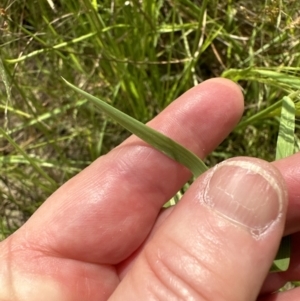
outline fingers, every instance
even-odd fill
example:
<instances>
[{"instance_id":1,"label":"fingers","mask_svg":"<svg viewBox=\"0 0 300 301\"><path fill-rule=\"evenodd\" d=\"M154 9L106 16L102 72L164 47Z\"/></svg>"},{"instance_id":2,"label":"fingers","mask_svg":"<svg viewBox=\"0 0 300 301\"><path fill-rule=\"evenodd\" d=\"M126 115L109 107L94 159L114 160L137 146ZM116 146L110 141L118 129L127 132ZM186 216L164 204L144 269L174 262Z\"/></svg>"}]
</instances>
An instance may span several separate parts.
<instances>
[{"instance_id":1,"label":"fingers","mask_svg":"<svg viewBox=\"0 0 300 301\"><path fill-rule=\"evenodd\" d=\"M261 290L262 294L271 293L278 290L286 284L287 282L292 281L299 281L300 277L300 254L299 250L300 246L300 234L298 231L298 233L291 235L291 256L289 268L286 272L272 273L268 276Z\"/></svg>"},{"instance_id":2,"label":"fingers","mask_svg":"<svg viewBox=\"0 0 300 301\"><path fill-rule=\"evenodd\" d=\"M284 235L288 235L295 232L292 236L291 256L291 260L288 271L284 272L274 273L269 274L265 281L261 290L262 294L272 293L280 289L289 281L295 281L300 279L300 254L299 256L300 236L299 232L300 230L300 224L299 220L300 216L300 172L299 168L300 162L300 152L294 155L271 163L278 168L285 180L287 186L288 196L289 197ZM293 292L281 293L266 297L267 296L262 297L259 301L267 301L276 300L280 301L289 300L298 300L299 296L299 288L296 293ZM296 295L298 298L293 299Z\"/></svg>"},{"instance_id":3,"label":"fingers","mask_svg":"<svg viewBox=\"0 0 300 301\"><path fill-rule=\"evenodd\" d=\"M300 162L300 152L294 155L271 163L281 172L285 181L288 193L288 204L284 234L286 235L300 231L300 182L300 174L299 170ZM300 271L298 276L292 278L282 277L284 273L279 273L277 274L273 273L267 278L269 279L263 288L263 292L273 292L279 289L288 281L300 279ZM122 280L123 277L131 267L139 253L138 251L129 258L118 266L119 274ZM153 235L165 219L174 208L172 207L164 211L158 218L149 238ZM293 252L293 258L298 258L299 264L300 267L300 256L294 254L299 251L300 240L298 244L294 243L296 251ZM297 237L296 233L293 237Z\"/></svg>"},{"instance_id":4,"label":"fingers","mask_svg":"<svg viewBox=\"0 0 300 301\"><path fill-rule=\"evenodd\" d=\"M97 263L115 264L127 257L140 245L150 231L162 205L186 182L190 175L187 169L158 152L137 138L133 136L106 156L102 157L68 182L50 197L29 221L21 231L28 233L26 240L27 245L34 245L36 249L49 250L56 254L79 260ZM241 91L236 85L226 79L214 79L203 83L187 92L149 123L150 126L162 132L187 147L203 158L224 139L239 120L243 110L243 103Z\"/></svg>"},{"instance_id":5,"label":"fingers","mask_svg":"<svg viewBox=\"0 0 300 301\"><path fill-rule=\"evenodd\" d=\"M261 296L257 301L297 301L299 300L300 292L300 287L297 288L292 290L291 290L274 294L270 295Z\"/></svg>"},{"instance_id":6,"label":"fingers","mask_svg":"<svg viewBox=\"0 0 300 301\"><path fill-rule=\"evenodd\" d=\"M287 195L284 181L278 170L268 163L257 159L245 158L235 158L224 162L195 181L183 198L157 230L115 292L110 300L250 300L254 300L258 295L261 285L267 274L277 250L283 232L287 202Z\"/></svg>"}]
</instances>

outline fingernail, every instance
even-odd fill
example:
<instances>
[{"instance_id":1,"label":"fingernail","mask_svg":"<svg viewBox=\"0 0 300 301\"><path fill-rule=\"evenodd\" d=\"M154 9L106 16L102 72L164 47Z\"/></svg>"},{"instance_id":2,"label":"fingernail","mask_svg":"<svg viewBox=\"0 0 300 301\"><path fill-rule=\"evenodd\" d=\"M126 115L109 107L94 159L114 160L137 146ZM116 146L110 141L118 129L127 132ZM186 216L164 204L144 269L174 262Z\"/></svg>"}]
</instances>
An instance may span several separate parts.
<instances>
[{"instance_id":1,"label":"fingernail","mask_svg":"<svg viewBox=\"0 0 300 301\"><path fill-rule=\"evenodd\" d=\"M282 214L283 202L285 196L285 192L282 186L276 178L274 171L272 169L264 168L255 163L247 161L240 161L229 160L216 166L208 176L206 186L203 197L203 202L228 219L239 225L243 226L250 231L253 236L258 237L268 229L275 221L279 219Z\"/></svg>"}]
</instances>

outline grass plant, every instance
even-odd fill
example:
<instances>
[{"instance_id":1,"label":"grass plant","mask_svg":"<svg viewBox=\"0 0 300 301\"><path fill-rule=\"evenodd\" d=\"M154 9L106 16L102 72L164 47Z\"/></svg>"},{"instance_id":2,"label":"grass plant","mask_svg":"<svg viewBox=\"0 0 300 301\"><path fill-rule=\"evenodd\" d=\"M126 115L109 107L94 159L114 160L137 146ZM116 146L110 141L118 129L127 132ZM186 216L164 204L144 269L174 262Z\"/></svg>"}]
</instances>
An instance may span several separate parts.
<instances>
[{"instance_id":1,"label":"grass plant","mask_svg":"<svg viewBox=\"0 0 300 301\"><path fill-rule=\"evenodd\" d=\"M62 76L80 88L112 105L123 112L144 123L152 118L183 92L206 79L217 76L222 76L240 83L244 90L246 107L243 119L232 134L204 161L210 167L225 159L241 155L258 157L270 161L276 159L276 146L283 103L287 96L295 105L294 134L288 134L294 145L294 151L298 151L300 146L298 137L300 108L298 93L300 89L300 38L300 18L297 14L300 8L299 1L266 0L262 1L205 0L111 1L86 0L76 1L42 1L6 0L0 10L0 122L0 163L1 167L0 184L0 237L5 238L18 228L41 204L55 189L98 157L107 152L127 137L128 133L116 123L97 110L82 95L75 93L60 80Z\"/></svg>"}]
</instances>

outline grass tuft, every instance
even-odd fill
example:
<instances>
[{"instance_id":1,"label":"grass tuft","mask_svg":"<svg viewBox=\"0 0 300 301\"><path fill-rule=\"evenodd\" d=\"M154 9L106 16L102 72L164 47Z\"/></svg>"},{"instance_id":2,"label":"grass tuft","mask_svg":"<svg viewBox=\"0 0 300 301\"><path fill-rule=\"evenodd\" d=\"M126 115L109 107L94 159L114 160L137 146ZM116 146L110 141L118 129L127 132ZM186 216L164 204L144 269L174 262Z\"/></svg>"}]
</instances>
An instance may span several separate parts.
<instances>
[{"instance_id":1,"label":"grass tuft","mask_svg":"<svg viewBox=\"0 0 300 301\"><path fill-rule=\"evenodd\" d=\"M238 82L244 89L246 107L243 122L205 161L209 167L227 158L239 155L259 157L270 161L275 159L282 98L288 96L294 101L296 110L295 134L295 151L300 150L298 137L300 108L298 94L299 89L300 41L299 1L291 0L287 1L271 0L253 2L249 0L235 1L208 0L200 1L185 0L131 1L84 0L80 1L43 1L5 0L0 9L0 151L1 174L0 179L0 237L4 238L17 230L55 189L102 154L106 153L126 138L128 133L89 104L85 98L69 89L61 80L62 76L80 88L112 105L123 112L144 123L156 115L172 101L189 88L211 77L222 76Z\"/></svg>"}]
</instances>

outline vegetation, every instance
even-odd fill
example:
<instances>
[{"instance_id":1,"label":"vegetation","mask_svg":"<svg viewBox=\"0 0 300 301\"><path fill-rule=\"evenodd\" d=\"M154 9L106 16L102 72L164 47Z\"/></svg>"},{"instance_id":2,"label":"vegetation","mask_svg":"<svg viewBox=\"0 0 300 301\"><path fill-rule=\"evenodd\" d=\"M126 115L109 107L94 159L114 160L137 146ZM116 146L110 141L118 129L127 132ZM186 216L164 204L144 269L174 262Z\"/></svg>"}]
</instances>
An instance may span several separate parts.
<instances>
[{"instance_id":1,"label":"vegetation","mask_svg":"<svg viewBox=\"0 0 300 301\"><path fill-rule=\"evenodd\" d=\"M180 94L202 81L211 77L222 76L239 82L244 90L246 105L244 120L228 138L204 161L209 167L229 157L242 155L259 157L271 161L275 159L280 110L283 97L289 95L296 105L296 116L300 114L298 100L300 61L300 15L300 2L296 0L234 1L209 0L105 1L90 0L72 1L41 1L7 0L0 9L0 151L0 217L0 237L4 238L19 227L55 189L98 157L107 152L130 134L113 121L108 119L83 97L72 90L62 81L61 76L82 89L102 99L122 111L143 122L150 120ZM296 151L300 144L295 135ZM300 130L296 120L296 132Z\"/></svg>"}]
</instances>

